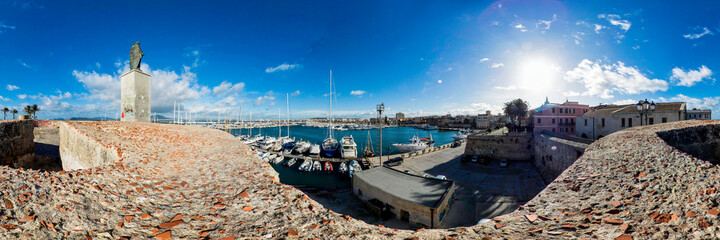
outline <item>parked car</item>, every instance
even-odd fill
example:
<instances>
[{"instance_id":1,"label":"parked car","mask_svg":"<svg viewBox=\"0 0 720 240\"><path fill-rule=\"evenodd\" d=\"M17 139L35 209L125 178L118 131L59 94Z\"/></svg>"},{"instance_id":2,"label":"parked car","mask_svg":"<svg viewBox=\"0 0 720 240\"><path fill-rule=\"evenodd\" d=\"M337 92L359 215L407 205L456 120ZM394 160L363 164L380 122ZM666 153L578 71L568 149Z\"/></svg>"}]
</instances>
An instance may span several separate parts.
<instances>
[{"instance_id":1,"label":"parked car","mask_svg":"<svg viewBox=\"0 0 720 240\"><path fill-rule=\"evenodd\" d=\"M456 140L452 143L451 147L454 148L461 146L461 142L457 140Z\"/></svg>"},{"instance_id":2,"label":"parked car","mask_svg":"<svg viewBox=\"0 0 720 240\"><path fill-rule=\"evenodd\" d=\"M472 163L477 163L478 161L478 156L473 156L471 160Z\"/></svg>"},{"instance_id":3,"label":"parked car","mask_svg":"<svg viewBox=\"0 0 720 240\"><path fill-rule=\"evenodd\" d=\"M391 167L396 166L398 166L402 164L403 162L403 158L401 157L397 157L392 159L391 159L384 162L384 165Z\"/></svg>"},{"instance_id":4,"label":"parked car","mask_svg":"<svg viewBox=\"0 0 720 240\"><path fill-rule=\"evenodd\" d=\"M435 178L443 180L447 180L447 177L443 175L437 175Z\"/></svg>"},{"instance_id":5,"label":"parked car","mask_svg":"<svg viewBox=\"0 0 720 240\"><path fill-rule=\"evenodd\" d=\"M506 159L501 159L500 162L500 166L503 167L507 167L508 163L508 160Z\"/></svg>"}]
</instances>

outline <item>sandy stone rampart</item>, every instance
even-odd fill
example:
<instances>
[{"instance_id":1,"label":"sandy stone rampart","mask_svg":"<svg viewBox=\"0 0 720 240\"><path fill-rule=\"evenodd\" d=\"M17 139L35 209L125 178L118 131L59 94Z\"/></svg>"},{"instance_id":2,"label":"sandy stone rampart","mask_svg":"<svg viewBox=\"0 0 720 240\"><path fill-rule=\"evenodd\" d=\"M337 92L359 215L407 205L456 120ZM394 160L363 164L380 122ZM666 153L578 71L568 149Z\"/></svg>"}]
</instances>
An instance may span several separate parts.
<instances>
[{"instance_id":1,"label":"sandy stone rampart","mask_svg":"<svg viewBox=\"0 0 720 240\"><path fill-rule=\"evenodd\" d=\"M33 154L34 150L33 137L33 122L28 120L0 120L0 163L8 165L13 165L18 159L25 158L29 155Z\"/></svg>"}]
</instances>

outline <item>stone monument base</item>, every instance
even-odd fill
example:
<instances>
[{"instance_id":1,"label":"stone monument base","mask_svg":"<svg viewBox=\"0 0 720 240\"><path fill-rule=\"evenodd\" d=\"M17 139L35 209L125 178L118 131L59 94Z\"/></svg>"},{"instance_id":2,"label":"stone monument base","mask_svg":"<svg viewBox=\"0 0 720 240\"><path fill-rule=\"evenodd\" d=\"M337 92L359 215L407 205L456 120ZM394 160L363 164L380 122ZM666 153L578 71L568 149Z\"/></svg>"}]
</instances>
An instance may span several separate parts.
<instances>
[{"instance_id":1,"label":"stone monument base","mask_svg":"<svg viewBox=\"0 0 720 240\"><path fill-rule=\"evenodd\" d=\"M121 76L121 121L133 121L150 122L151 118L151 100L150 96L151 90L151 76L137 69L134 69Z\"/></svg>"}]
</instances>

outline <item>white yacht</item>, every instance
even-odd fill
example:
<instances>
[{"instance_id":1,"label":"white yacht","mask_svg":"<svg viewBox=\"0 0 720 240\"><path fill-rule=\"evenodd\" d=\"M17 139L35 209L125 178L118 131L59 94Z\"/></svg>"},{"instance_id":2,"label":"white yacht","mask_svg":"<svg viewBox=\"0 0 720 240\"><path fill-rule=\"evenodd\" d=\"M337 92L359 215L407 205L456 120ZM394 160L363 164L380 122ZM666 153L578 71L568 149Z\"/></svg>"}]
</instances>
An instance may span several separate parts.
<instances>
[{"instance_id":1,"label":"white yacht","mask_svg":"<svg viewBox=\"0 0 720 240\"><path fill-rule=\"evenodd\" d=\"M433 139L432 141L432 136L429 138L420 139L417 135L415 135L410 139L408 143L397 143L391 144L401 152L417 151L420 150L425 149L432 146L434 143Z\"/></svg>"},{"instance_id":2,"label":"white yacht","mask_svg":"<svg viewBox=\"0 0 720 240\"><path fill-rule=\"evenodd\" d=\"M463 140L467 138L470 133L470 132L465 130L461 130L456 134L451 137L455 140Z\"/></svg>"},{"instance_id":3,"label":"white yacht","mask_svg":"<svg viewBox=\"0 0 720 240\"><path fill-rule=\"evenodd\" d=\"M357 145L354 140L351 134L347 136L344 136L341 140L341 154L343 158L349 159L353 159L357 157Z\"/></svg>"},{"instance_id":4,"label":"white yacht","mask_svg":"<svg viewBox=\"0 0 720 240\"><path fill-rule=\"evenodd\" d=\"M316 156L320 154L320 146L317 144L312 144L309 149L309 155L312 155Z\"/></svg>"}]
</instances>

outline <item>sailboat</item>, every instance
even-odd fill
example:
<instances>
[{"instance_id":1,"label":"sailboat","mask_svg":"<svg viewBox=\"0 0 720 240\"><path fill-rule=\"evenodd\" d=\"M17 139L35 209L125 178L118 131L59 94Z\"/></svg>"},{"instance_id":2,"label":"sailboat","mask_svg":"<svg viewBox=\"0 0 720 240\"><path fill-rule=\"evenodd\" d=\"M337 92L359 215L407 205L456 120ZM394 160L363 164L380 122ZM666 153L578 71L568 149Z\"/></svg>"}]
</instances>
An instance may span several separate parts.
<instances>
[{"instance_id":1,"label":"sailboat","mask_svg":"<svg viewBox=\"0 0 720 240\"><path fill-rule=\"evenodd\" d=\"M339 145L337 140L333 136L333 128L332 105L332 98L333 94L332 87L332 70L330 70L330 91L329 95L330 103L330 123L328 128L329 132L328 138L323 141L321 147L322 155L326 157L334 157L337 153L338 147Z\"/></svg>"},{"instance_id":2,"label":"sailboat","mask_svg":"<svg viewBox=\"0 0 720 240\"><path fill-rule=\"evenodd\" d=\"M369 130L368 132L367 141L366 146L363 153L364 157L374 157L375 155L375 153L372 147L373 145L370 134Z\"/></svg>"}]
</instances>

